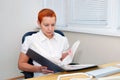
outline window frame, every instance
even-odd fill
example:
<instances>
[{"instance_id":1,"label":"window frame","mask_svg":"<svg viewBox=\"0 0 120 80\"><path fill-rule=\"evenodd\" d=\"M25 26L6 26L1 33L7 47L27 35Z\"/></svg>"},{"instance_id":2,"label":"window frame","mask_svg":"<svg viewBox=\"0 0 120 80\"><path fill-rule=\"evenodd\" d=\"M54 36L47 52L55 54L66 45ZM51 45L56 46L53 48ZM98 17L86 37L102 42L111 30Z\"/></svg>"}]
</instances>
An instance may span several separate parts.
<instances>
[{"instance_id":1,"label":"window frame","mask_svg":"<svg viewBox=\"0 0 120 80\"><path fill-rule=\"evenodd\" d=\"M119 0L108 0L108 12L107 13L108 17L108 21L107 19L108 23L106 26L98 25L100 26L96 25L92 25L92 27L90 27L87 25L88 26L84 25L68 25L66 24L68 26L62 27L59 26L58 29L66 31L76 32L85 33L96 34L100 35L115 36L120 36L120 28L118 24L118 22L119 18L118 20L119 8L120 6L118 6Z\"/></svg>"},{"instance_id":2,"label":"window frame","mask_svg":"<svg viewBox=\"0 0 120 80\"><path fill-rule=\"evenodd\" d=\"M61 18L60 21L61 22L57 25L56 23L56 28L60 30L74 32L86 33L93 34L103 35L112 36L119 36L120 38L120 25L119 27L120 23L118 22L120 19L120 17L118 15L120 11L119 9L120 5L119 7L120 1L118 0L108 0L107 13L107 25L84 25L74 24L70 24L68 20L71 16L68 14L66 13L70 13L70 9L72 8L68 8L67 5L71 4L71 1L73 0L68 0L64 1L62 0L60 1L59 2L59 3L63 3L62 8L58 7L61 9L59 9L54 6L54 7L52 6L52 10L53 8L57 13L61 13L62 14L57 14L58 18L57 16L58 19ZM45 5L49 5L50 7L50 5L55 5L53 4L45 4L45 2L48 2L45 0L44 3ZM55 0L51 0L53 1ZM66 3L66 7L65 5ZM62 17L59 17L60 16ZM63 25L60 25L61 24Z\"/></svg>"}]
</instances>

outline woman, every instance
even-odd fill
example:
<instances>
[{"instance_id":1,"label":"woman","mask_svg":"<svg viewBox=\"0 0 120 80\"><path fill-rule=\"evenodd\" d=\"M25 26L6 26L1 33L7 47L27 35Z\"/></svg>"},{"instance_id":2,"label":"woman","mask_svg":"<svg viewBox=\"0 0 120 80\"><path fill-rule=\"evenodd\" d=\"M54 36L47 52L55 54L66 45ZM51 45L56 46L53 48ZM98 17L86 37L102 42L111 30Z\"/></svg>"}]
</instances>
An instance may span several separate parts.
<instances>
[{"instance_id":1,"label":"woman","mask_svg":"<svg viewBox=\"0 0 120 80\"><path fill-rule=\"evenodd\" d=\"M34 65L32 65L28 64L29 56L26 55L27 51L32 45L32 44L36 43L40 46L38 46L39 50L40 48L44 49L45 52L42 51L41 50L39 54L47 55L54 59L59 61L60 60L62 61L68 54L69 53L65 52L69 47L68 41L66 37L61 36L60 34L54 33L56 21L56 15L54 11L50 9L45 9L41 10L38 14L38 20L37 22L40 28L40 31L30 36L26 37L24 43L22 44L22 48L20 54L18 62L18 68L21 70L25 71L34 72L34 77L37 76L38 76L49 73L53 73L53 71L47 69L47 66L43 66L34 61L33 62Z\"/></svg>"}]
</instances>

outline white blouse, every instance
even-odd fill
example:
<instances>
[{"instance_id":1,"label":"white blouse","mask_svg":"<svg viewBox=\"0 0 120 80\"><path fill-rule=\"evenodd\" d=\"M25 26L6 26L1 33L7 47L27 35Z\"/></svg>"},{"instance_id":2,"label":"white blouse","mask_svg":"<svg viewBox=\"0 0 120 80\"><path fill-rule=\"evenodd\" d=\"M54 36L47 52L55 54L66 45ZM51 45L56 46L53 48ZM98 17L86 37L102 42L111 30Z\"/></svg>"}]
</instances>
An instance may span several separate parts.
<instances>
[{"instance_id":1,"label":"white blouse","mask_svg":"<svg viewBox=\"0 0 120 80\"><path fill-rule=\"evenodd\" d=\"M33 47L33 44L37 44L37 48L39 49L39 54L44 55L42 56L50 57L50 58L55 60L56 61L60 61L61 56L62 58L62 53L68 49L69 48L69 44L67 38L64 36L59 35L61 34L55 33L54 34L54 35L52 39L47 38L43 33L41 30L40 31L36 33L31 35L32 36L27 36L25 39L24 43L22 45L21 52L25 53L25 55L28 49ZM37 76L44 75L41 73L36 72L38 73L34 73L34 77ZM41 66L41 65L34 61L33 60L33 64L36 65ZM37 52L37 49L33 49L36 50Z\"/></svg>"}]
</instances>

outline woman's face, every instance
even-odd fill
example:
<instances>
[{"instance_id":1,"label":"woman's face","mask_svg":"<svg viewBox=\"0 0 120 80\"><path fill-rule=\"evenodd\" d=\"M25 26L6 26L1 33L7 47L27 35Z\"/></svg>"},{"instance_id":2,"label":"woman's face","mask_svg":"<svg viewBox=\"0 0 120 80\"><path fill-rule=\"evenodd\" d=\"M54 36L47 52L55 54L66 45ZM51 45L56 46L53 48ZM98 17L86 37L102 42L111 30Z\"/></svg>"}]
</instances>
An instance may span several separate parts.
<instances>
[{"instance_id":1,"label":"woman's face","mask_svg":"<svg viewBox=\"0 0 120 80\"><path fill-rule=\"evenodd\" d=\"M55 27L56 21L55 17L43 17L43 18L40 25L41 29L45 36L49 38L49 39L53 37L53 35Z\"/></svg>"}]
</instances>

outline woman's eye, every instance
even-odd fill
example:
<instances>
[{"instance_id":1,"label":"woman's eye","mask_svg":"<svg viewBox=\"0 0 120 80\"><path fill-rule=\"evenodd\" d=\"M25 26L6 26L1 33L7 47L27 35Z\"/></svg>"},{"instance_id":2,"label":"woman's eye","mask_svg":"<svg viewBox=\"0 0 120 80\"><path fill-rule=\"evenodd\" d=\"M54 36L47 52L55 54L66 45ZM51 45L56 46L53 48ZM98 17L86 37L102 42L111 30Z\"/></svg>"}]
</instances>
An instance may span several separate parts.
<instances>
[{"instance_id":1,"label":"woman's eye","mask_svg":"<svg viewBox=\"0 0 120 80\"><path fill-rule=\"evenodd\" d=\"M43 26L47 26L46 27L50 25L46 24Z\"/></svg>"},{"instance_id":2,"label":"woman's eye","mask_svg":"<svg viewBox=\"0 0 120 80\"><path fill-rule=\"evenodd\" d=\"M55 24L50 24L52 25L46 24L43 25L47 27L49 26L53 26L54 28Z\"/></svg>"},{"instance_id":3,"label":"woman's eye","mask_svg":"<svg viewBox=\"0 0 120 80\"><path fill-rule=\"evenodd\" d=\"M55 24L50 25L53 26L55 26Z\"/></svg>"}]
</instances>

